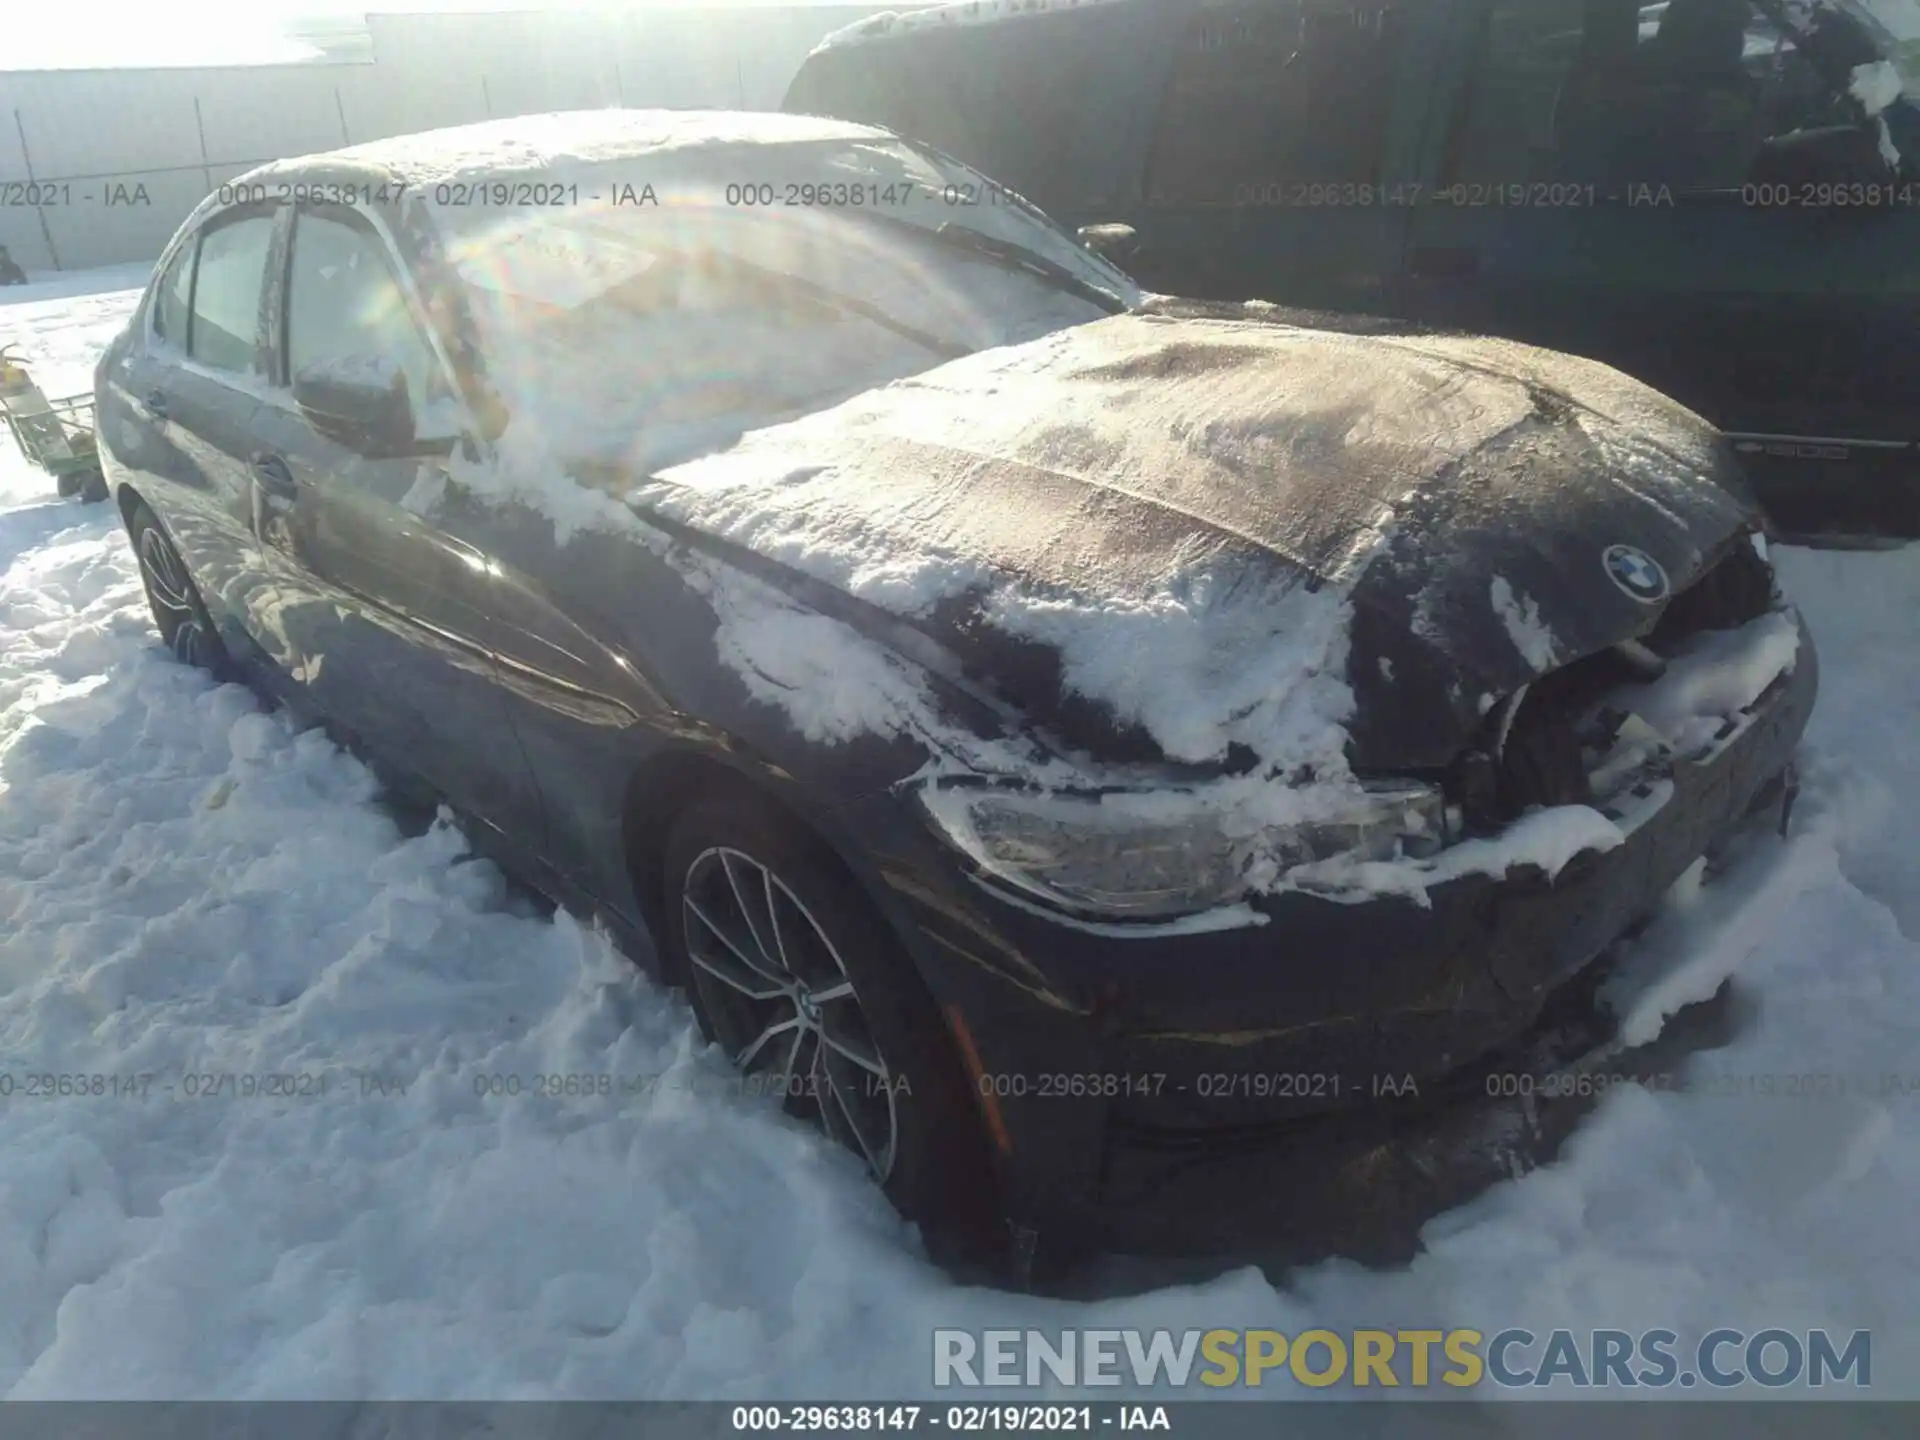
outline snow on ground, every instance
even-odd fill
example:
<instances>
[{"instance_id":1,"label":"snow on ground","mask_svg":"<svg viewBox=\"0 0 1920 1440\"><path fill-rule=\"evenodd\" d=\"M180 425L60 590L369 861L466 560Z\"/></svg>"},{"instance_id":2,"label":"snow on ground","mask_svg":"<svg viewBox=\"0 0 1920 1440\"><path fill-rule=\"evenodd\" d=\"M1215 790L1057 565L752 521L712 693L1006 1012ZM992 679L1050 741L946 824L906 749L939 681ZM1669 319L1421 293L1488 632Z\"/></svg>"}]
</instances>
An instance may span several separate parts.
<instances>
[{"instance_id":1,"label":"snow on ground","mask_svg":"<svg viewBox=\"0 0 1920 1440\"><path fill-rule=\"evenodd\" d=\"M36 272L27 285L0 289L0 346L16 345L15 358L25 361L36 383L47 396L58 397L91 391L93 367L98 354L133 307L150 274L151 264L142 263L78 272ZM44 477L22 465L0 431L0 504L13 500L16 485L23 485L21 499L45 489Z\"/></svg>"},{"instance_id":2,"label":"snow on ground","mask_svg":"<svg viewBox=\"0 0 1920 1440\"><path fill-rule=\"evenodd\" d=\"M1875 1393L1920 1396L1912 1195L1920 1191L1920 1096L1877 1089L1883 1074L1913 1082L1912 1017L1920 1011L1920 758L1910 740L1920 701L1920 553L1783 553L1784 577L1806 606L1825 666L1793 838L1754 834L1715 880L1683 884L1634 952L1639 1026L1724 973L1738 973L1752 1014L1736 1043L1693 1062L1705 1093L1614 1092L1561 1160L1433 1221L1412 1266L1378 1273L1330 1262L1273 1281L1249 1266L1194 1281L1148 1265L1110 1266L1099 1299L1067 1303L958 1287L932 1266L848 1158L728 1085L681 1002L643 981L595 934L520 901L446 827L403 833L362 769L327 743L161 655L111 511L52 499L51 485L0 447L0 1075L13 1079L0 1121L0 1396L904 1396L929 1392L932 1329L937 1326L1571 1326L1873 1329ZM0 341L18 337L57 374L83 375L133 297L104 291L0 305ZM490 1077L615 1076L613 1096L488 1095ZM34 1074L152 1079L145 1096L25 1096ZM1739 1077L1816 1072L1856 1081L1846 1094L1764 1097ZM235 1094L189 1077L285 1076L325 1094Z\"/></svg>"}]
</instances>

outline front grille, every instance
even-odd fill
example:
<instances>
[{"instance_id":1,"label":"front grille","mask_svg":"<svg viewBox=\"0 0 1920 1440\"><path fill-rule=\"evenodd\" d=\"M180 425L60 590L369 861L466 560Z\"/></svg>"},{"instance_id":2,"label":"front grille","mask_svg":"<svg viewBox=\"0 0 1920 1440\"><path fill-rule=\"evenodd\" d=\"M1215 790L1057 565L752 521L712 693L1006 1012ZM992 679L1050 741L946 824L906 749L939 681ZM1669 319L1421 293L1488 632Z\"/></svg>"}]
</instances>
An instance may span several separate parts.
<instances>
[{"instance_id":1,"label":"front grille","mask_svg":"<svg viewBox=\"0 0 1920 1440\"><path fill-rule=\"evenodd\" d=\"M1576 724L1606 692L1637 677L1632 663L1612 648L1580 659L1531 683L1511 717L1505 704L1494 707L1477 741L1450 769L1446 783L1449 799L1461 806L1470 833L1497 829L1536 806L1592 803L1593 796ZM1703 631L1735 628L1765 614L1777 599L1772 565L1742 536L1724 556L1672 599L1642 643L1661 657L1670 656L1689 638Z\"/></svg>"},{"instance_id":2,"label":"front grille","mask_svg":"<svg viewBox=\"0 0 1920 1440\"><path fill-rule=\"evenodd\" d=\"M1593 794L1570 712L1556 697L1551 687L1537 685L1529 690L1510 726L1497 765L1498 794L1503 814L1511 818L1533 807L1591 803Z\"/></svg>"},{"instance_id":3,"label":"front grille","mask_svg":"<svg viewBox=\"0 0 1920 1440\"><path fill-rule=\"evenodd\" d=\"M1774 603L1776 591L1773 568L1752 545L1743 540L1735 544L1727 555L1684 590L1675 595L1646 639L1646 644L1662 655L1670 654L1683 640L1702 631L1734 628L1764 615Z\"/></svg>"}]
</instances>

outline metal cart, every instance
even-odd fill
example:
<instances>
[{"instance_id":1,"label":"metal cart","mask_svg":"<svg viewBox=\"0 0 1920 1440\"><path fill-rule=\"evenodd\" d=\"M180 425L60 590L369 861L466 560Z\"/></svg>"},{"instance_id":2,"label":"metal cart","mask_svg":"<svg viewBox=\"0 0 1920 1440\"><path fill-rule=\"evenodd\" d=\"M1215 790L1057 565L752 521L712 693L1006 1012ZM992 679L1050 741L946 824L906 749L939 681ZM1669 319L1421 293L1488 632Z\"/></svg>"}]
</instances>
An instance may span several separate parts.
<instances>
[{"instance_id":1,"label":"metal cart","mask_svg":"<svg viewBox=\"0 0 1920 1440\"><path fill-rule=\"evenodd\" d=\"M88 502L107 498L107 490L96 447L94 402L91 393L48 399L32 380L14 346L0 347L0 414L4 417L13 442L28 461L54 476L60 496L78 495Z\"/></svg>"}]
</instances>

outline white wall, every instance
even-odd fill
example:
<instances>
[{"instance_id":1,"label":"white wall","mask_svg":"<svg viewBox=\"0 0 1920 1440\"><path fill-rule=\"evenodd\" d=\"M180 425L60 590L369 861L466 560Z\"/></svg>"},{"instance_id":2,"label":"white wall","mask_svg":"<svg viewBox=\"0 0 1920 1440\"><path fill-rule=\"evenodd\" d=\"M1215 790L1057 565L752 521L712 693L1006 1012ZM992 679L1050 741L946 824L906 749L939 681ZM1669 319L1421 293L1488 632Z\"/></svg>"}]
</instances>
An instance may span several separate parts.
<instances>
[{"instance_id":1,"label":"white wall","mask_svg":"<svg viewBox=\"0 0 1920 1440\"><path fill-rule=\"evenodd\" d=\"M375 62L204 68L0 72L0 241L26 269L72 269L153 258L199 198L255 163L382 137L494 117L597 106L776 108L803 57L824 34L887 5L824 5L783 8L528 12L368 16ZM60 188L37 207L9 183L31 179Z\"/></svg>"}]
</instances>

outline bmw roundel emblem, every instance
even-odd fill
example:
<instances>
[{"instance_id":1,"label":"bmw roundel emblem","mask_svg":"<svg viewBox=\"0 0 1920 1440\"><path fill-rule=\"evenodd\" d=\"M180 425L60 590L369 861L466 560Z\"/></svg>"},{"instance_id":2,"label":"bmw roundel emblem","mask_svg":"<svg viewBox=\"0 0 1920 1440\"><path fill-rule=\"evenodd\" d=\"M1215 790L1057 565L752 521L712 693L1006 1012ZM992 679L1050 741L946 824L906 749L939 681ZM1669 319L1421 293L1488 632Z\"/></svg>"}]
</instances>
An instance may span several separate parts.
<instances>
[{"instance_id":1,"label":"bmw roundel emblem","mask_svg":"<svg viewBox=\"0 0 1920 1440\"><path fill-rule=\"evenodd\" d=\"M1652 557L1636 547L1624 544L1614 544L1604 552L1603 561L1608 575L1619 588L1636 601L1653 605L1669 595L1669 582L1665 571Z\"/></svg>"}]
</instances>

